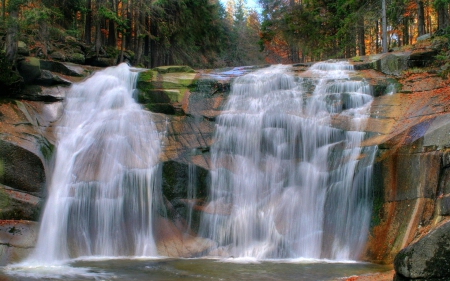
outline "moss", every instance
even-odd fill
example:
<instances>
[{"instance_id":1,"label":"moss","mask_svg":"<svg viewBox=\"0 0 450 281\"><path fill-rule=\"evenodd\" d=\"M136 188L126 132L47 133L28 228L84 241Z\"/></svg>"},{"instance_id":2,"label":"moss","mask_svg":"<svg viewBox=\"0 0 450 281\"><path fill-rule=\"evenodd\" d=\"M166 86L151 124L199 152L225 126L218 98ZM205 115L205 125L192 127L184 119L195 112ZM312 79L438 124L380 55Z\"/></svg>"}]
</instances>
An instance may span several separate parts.
<instances>
[{"instance_id":1,"label":"moss","mask_svg":"<svg viewBox=\"0 0 450 281\"><path fill-rule=\"evenodd\" d=\"M153 69L154 70L162 74L169 73L175 73L182 72L191 73L195 73L195 72L191 67L187 66L161 66Z\"/></svg>"},{"instance_id":2,"label":"moss","mask_svg":"<svg viewBox=\"0 0 450 281\"><path fill-rule=\"evenodd\" d=\"M54 145L49 142L48 141L47 139L43 138L39 141L40 146L39 148L45 160L49 161L53 155L54 151Z\"/></svg>"},{"instance_id":3,"label":"moss","mask_svg":"<svg viewBox=\"0 0 450 281\"><path fill-rule=\"evenodd\" d=\"M0 189L0 211L8 207L9 207L10 203L9 201L9 197L7 193L4 189Z\"/></svg>"}]
</instances>

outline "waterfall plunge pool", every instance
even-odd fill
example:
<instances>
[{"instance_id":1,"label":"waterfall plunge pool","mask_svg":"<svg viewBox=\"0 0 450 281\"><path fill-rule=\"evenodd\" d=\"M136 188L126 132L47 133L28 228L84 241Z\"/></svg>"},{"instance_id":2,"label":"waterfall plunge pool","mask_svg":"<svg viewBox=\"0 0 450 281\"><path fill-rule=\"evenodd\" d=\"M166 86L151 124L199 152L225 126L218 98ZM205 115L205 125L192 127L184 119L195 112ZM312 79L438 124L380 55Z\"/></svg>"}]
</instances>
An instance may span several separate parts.
<instances>
[{"instance_id":1,"label":"waterfall plunge pool","mask_svg":"<svg viewBox=\"0 0 450 281\"><path fill-rule=\"evenodd\" d=\"M151 281L202 280L246 280L250 281L273 280L287 281L291 280L316 281L346 280L350 276L367 274L386 271L390 269L386 266L367 263L351 262L339 262L320 260L296 259L257 261L253 259L195 259L125 258L103 259L90 258L86 259L77 259L58 266L40 267L27 266L22 263L22 267L8 266L0 273L0 280L5 281L48 280L64 280L68 281L83 280L147 280Z\"/></svg>"}]
</instances>

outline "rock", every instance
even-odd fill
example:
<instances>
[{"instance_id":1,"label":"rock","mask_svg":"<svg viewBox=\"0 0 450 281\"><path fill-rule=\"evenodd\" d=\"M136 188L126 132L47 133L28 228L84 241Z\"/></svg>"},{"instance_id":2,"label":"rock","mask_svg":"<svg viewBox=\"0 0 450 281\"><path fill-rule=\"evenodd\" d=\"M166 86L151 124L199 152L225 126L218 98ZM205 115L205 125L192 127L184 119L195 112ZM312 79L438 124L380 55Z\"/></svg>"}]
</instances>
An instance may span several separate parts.
<instances>
[{"instance_id":1,"label":"rock","mask_svg":"<svg viewBox=\"0 0 450 281\"><path fill-rule=\"evenodd\" d=\"M408 63L408 67L423 67L430 66L435 60L436 55L437 55L440 50L425 50L427 51L413 52L411 54Z\"/></svg>"},{"instance_id":2,"label":"rock","mask_svg":"<svg viewBox=\"0 0 450 281\"><path fill-rule=\"evenodd\" d=\"M41 76L41 67L40 60L34 57L26 57L25 59L19 60L18 64L18 68L20 75L24 78L24 82L28 84L31 83Z\"/></svg>"},{"instance_id":3,"label":"rock","mask_svg":"<svg viewBox=\"0 0 450 281\"><path fill-rule=\"evenodd\" d=\"M425 34L424 34L420 36L418 36L416 40L419 42L420 41L424 41L431 38L431 34L429 33Z\"/></svg>"},{"instance_id":4,"label":"rock","mask_svg":"<svg viewBox=\"0 0 450 281\"><path fill-rule=\"evenodd\" d=\"M195 72L191 67L187 66L161 66L159 67L153 68L153 70L158 72L162 74L171 73L183 73L181 72L188 73L195 73Z\"/></svg>"},{"instance_id":5,"label":"rock","mask_svg":"<svg viewBox=\"0 0 450 281\"><path fill-rule=\"evenodd\" d=\"M3 173L0 177L0 183L12 187L17 190L39 194L43 191L44 186L46 182L45 172L43 164L40 158L33 153L23 148L6 141L0 139L0 161L3 166Z\"/></svg>"},{"instance_id":6,"label":"rock","mask_svg":"<svg viewBox=\"0 0 450 281\"><path fill-rule=\"evenodd\" d=\"M40 68L43 70L47 70L53 72L59 73L65 75L79 77L85 76L86 74L83 68L73 65L69 63L65 63L53 61L45 60L40 60Z\"/></svg>"},{"instance_id":7,"label":"rock","mask_svg":"<svg viewBox=\"0 0 450 281\"><path fill-rule=\"evenodd\" d=\"M381 72L385 74L398 76L401 75L402 71L406 70L408 66L408 64L409 54L405 53L391 53L385 55L381 57L381 59L376 62L376 69Z\"/></svg>"},{"instance_id":8,"label":"rock","mask_svg":"<svg viewBox=\"0 0 450 281\"><path fill-rule=\"evenodd\" d=\"M64 61L66 60L66 56L61 52L60 51L56 51L54 52L49 55L52 60L60 61Z\"/></svg>"},{"instance_id":9,"label":"rock","mask_svg":"<svg viewBox=\"0 0 450 281\"><path fill-rule=\"evenodd\" d=\"M71 82L60 77L56 75L53 75L50 71L46 70L42 70L41 72L41 76L37 79L34 81L39 85L47 86L60 85L71 85Z\"/></svg>"},{"instance_id":10,"label":"rock","mask_svg":"<svg viewBox=\"0 0 450 281\"><path fill-rule=\"evenodd\" d=\"M38 221L39 219L41 208L41 198L35 196L25 192L0 184L0 219L17 220L25 220Z\"/></svg>"},{"instance_id":11,"label":"rock","mask_svg":"<svg viewBox=\"0 0 450 281\"><path fill-rule=\"evenodd\" d=\"M408 278L406 280L418 279L421 280L450 280L450 222L447 222L425 236L415 243L401 250L396 256L394 260L394 267L398 280L403 280L400 278Z\"/></svg>"},{"instance_id":12,"label":"rock","mask_svg":"<svg viewBox=\"0 0 450 281\"><path fill-rule=\"evenodd\" d=\"M39 229L38 223L29 221L24 221L4 220L0 222L0 265L4 266L4 265L21 261L29 255L34 248L36 243Z\"/></svg>"},{"instance_id":13,"label":"rock","mask_svg":"<svg viewBox=\"0 0 450 281\"><path fill-rule=\"evenodd\" d=\"M108 67L113 66L117 64L117 59L116 57L112 58L106 57L97 57L94 56L90 57L86 57L86 61L85 62L86 64L98 67Z\"/></svg>"},{"instance_id":14,"label":"rock","mask_svg":"<svg viewBox=\"0 0 450 281\"><path fill-rule=\"evenodd\" d=\"M157 216L155 225L159 226L155 230L155 237L158 254L163 256L172 257L197 257L207 252L211 248L216 246L216 243L209 239L194 236L188 233L182 232L177 226L177 225L167 219Z\"/></svg>"},{"instance_id":15,"label":"rock","mask_svg":"<svg viewBox=\"0 0 450 281\"><path fill-rule=\"evenodd\" d=\"M171 66L166 67L160 67L140 73L137 82L137 90L139 88L138 101L146 106L150 110L157 113L180 115L184 115L186 107L190 94L189 87L191 87L198 75L191 69L187 67ZM190 72L177 72L182 70L188 71Z\"/></svg>"},{"instance_id":16,"label":"rock","mask_svg":"<svg viewBox=\"0 0 450 281\"><path fill-rule=\"evenodd\" d=\"M78 53L71 53L66 59L67 62L69 62L77 64L84 64L85 62L85 58L84 54Z\"/></svg>"},{"instance_id":17,"label":"rock","mask_svg":"<svg viewBox=\"0 0 450 281\"><path fill-rule=\"evenodd\" d=\"M17 51L19 55L25 56L29 56L30 54L28 47L25 42L21 41L19 41L18 44L18 49Z\"/></svg>"},{"instance_id":18,"label":"rock","mask_svg":"<svg viewBox=\"0 0 450 281\"><path fill-rule=\"evenodd\" d=\"M69 88L59 86L49 87L43 87L36 85L26 85L23 89L16 97L20 99L32 101L54 102L61 101L64 99L66 92Z\"/></svg>"}]
</instances>

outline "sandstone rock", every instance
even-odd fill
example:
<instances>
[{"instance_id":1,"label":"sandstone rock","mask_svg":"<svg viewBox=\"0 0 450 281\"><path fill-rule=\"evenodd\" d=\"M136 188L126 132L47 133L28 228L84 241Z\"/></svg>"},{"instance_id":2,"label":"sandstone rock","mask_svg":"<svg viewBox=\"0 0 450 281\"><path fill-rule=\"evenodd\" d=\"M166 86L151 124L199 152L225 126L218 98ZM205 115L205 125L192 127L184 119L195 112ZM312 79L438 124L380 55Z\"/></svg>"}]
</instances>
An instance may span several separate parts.
<instances>
[{"instance_id":1,"label":"sandstone rock","mask_svg":"<svg viewBox=\"0 0 450 281\"><path fill-rule=\"evenodd\" d=\"M171 257L196 257L206 252L211 248L216 246L215 242L209 239L193 236L188 233L180 231L175 224L166 218L158 217L156 220L155 225L157 225L155 236L156 244L159 255Z\"/></svg>"},{"instance_id":2,"label":"sandstone rock","mask_svg":"<svg viewBox=\"0 0 450 281\"><path fill-rule=\"evenodd\" d=\"M35 246L37 239L39 227L36 222L26 221L2 220L4 221L0 221L0 265L4 265L20 261L29 255Z\"/></svg>"},{"instance_id":3,"label":"sandstone rock","mask_svg":"<svg viewBox=\"0 0 450 281\"><path fill-rule=\"evenodd\" d=\"M446 280L450 279L450 223L448 222L431 232L417 242L400 251L396 256L394 262L394 266L398 280L402 280L402 277L408 278L405 280Z\"/></svg>"},{"instance_id":4,"label":"sandstone rock","mask_svg":"<svg viewBox=\"0 0 450 281\"><path fill-rule=\"evenodd\" d=\"M41 199L28 193L0 184L0 219L17 220L27 220L38 221L41 209Z\"/></svg>"}]
</instances>

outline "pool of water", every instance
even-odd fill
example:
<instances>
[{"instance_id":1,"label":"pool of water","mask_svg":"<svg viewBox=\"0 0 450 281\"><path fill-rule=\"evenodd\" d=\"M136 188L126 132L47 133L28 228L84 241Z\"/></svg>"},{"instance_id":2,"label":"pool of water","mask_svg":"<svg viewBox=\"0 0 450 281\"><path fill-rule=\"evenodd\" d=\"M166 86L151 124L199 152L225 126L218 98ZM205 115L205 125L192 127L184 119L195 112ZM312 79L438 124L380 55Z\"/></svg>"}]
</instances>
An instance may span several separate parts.
<instances>
[{"instance_id":1,"label":"pool of water","mask_svg":"<svg viewBox=\"0 0 450 281\"><path fill-rule=\"evenodd\" d=\"M239 259L229 259L223 260L207 259L124 259L101 259L77 260L56 266L35 266L31 265L21 266L8 266L1 269L0 280L4 281L9 280L103 280L135 280L170 281L181 280L185 281L194 280L218 280L222 281L233 280L309 280L313 281L326 280L341 280L346 277L390 270L385 266L366 263L347 262L341 263L321 261L302 260L262 261Z\"/></svg>"}]
</instances>

